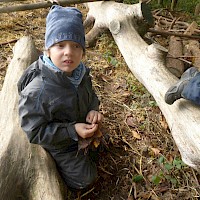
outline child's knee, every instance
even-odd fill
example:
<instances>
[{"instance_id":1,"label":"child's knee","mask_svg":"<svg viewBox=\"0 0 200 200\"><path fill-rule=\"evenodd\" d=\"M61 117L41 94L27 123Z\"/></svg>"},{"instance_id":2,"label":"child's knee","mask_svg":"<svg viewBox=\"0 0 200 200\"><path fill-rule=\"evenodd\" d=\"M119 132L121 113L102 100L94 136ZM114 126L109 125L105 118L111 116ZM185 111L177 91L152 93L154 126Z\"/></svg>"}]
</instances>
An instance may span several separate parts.
<instances>
[{"instance_id":1,"label":"child's knee","mask_svg":"<svg viewBox=\"0 0 200 200\"><path fill-rule=\"evenodd\" d=\"M80 174L78 175L76 174L73 178L72 174L71 176L67 178L66 176L64 179L65 183L70 187L76 189L84 189L88 187L94 183L97 178L97 172L96 167L92 169L87 173L84 173L86 174L80 172Z\"/></svg>"}]
</instances>

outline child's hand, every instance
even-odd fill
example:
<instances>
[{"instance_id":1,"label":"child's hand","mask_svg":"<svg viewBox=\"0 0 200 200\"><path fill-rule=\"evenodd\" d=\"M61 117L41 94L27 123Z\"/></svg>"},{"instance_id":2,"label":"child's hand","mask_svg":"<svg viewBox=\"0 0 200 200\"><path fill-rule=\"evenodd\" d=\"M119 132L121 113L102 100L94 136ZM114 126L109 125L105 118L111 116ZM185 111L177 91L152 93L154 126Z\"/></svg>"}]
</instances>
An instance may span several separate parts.
<instances>
[{"instance_id":1,"label":"child's hand","mask_svg":"<svg viewBox=\"0 0 200 200\"><path fill-rule=\"evenodd\" d=\"M98 129L98 124L90 124L80 123L76 123L75 125L75 129L77 133L81 138L85 138L92 137L97 129Z\"/></svg>"},{"instance_id":2,"label":"child's hand","mask_svg":"<svg viewBox=\"0 0 200 200\"><path fill-rule=\"evenodd\" d=\"M102 121L103 120L103 116L100 112L92 110L87 114L86 121L87 122L91 124L96 124Z\"/></svg>"}]
</instances>

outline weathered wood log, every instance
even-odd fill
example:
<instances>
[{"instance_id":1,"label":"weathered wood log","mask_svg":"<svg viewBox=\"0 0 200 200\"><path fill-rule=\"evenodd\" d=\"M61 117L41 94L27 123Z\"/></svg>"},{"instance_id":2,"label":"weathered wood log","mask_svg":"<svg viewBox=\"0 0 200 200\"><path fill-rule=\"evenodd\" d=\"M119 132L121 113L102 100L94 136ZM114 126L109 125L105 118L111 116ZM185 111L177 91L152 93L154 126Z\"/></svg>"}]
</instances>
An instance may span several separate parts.
<instances>
[{"instance_id":1,"label":"weathered wood log","mask_svg":"<svg viewBox=\"0 0 200 200\"><path fill-rule=\"evenodd\" d=\"M128 23L132 23L132 24L139 34L142 36L146 33L148 28L153 25L153 18L145 3L143 3L135 4L131 6L126 4L118 3L117 3L113 1L110 2L104 2L106 3L101 2L94 4L86 3L85 6L89 8L89 12L87 14L84 24L91 25L92 22L94 24L92 28L86 35L86 42L89 46L94 43L95 40L97 35L98 35L103 31L108 30L108 28L114 30L112 31L118 33L118 28L119 30L121 29L121 25L118 21L118 19L114 20L113 21L113 17L111 22L110 17L112 15L113 9L110 9L110 5L112 5L116 6L115 10L119 8L117 7L122 5L122 10L125 11L123 9L127 8L126 12L128 16L135 16L135 19L131 22L128 17ZM102 19L100 18L102 14L101 14L98 10L96 14L92 13L96 11L94 11L98 5L102 7L107 11L105 13L104 11L105 17L103 18L107 19L102 24ZM143 17L142 17L138 15L142 13L143 14L145 15L145 22ZM110 10L111 10L109 14L108 11L106 7L108 5ZM140 11L141 13L137 13Z\"/></svg>"},{"instance_id":2,"label":"weathered wood log","mask_svg":"<svg viewBox=\"0 0 200 200\"><path fill-rule=\"evenodd\" d=\"M45 150L38 145L30 144L20 126L18 114L18 101L17 82L26 67L30 65L35 60L38 58L38 52L34 45L33 40L29 37L24 37L17 42L14 47L14 56L9 65L7 71L0 98L0 108L1 112L0 123L0 180L0 199L9 200L17 199L17 194L23 193L23 199L36 200L42 199L43 200L63 200L63 185L57 172L56 167L51 157L47 154Z\"/></svg>"},{"instance_id":3,"label":"weathered wood log","mask_svg":"<svg viewBox=\"0 0 200 200\"><path fill-rule=\"evenodd\" d=\"M166 60L166 66L172 74L173 74L177 77L180 78L184 71L184 62L182 60L178 59L183 56L183 46L182 41L179 37L171 36L169 42L168 54Z\"/></svg>"},{"instance_id":4,"label":"weathered wood log","mask_svg":"<svg viewBox=\"0 0 200 200\"><path fill-rule=\"evenodd\" d=\"M147 89L153 96L167 121L173 137L180 152L184 162L195 169L200 170L200 136L199 132L200 128L200 108L187 101L182 99L177 101L172 105L169 105L164 102L164 96L169 87L177 81L178 79L169 72L166 68L162 51L160 51L156 44L148 45L141 37L136 30L135 22L136 18L143 19L142 4L129 5L112 2L95 2L93 3L87 3L89 10L88 15L94 18L96 23L95 27L102 27L109 29L128 66L134 75Z\"/></svg>"}]
</instances>

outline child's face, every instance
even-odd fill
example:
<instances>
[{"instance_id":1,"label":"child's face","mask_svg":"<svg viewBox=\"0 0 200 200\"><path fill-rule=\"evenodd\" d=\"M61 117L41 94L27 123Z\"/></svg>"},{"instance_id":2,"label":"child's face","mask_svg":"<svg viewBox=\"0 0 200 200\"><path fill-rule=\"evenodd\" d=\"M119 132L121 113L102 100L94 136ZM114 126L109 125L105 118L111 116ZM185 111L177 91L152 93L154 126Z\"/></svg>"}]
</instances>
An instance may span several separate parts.
<instances>
[{"instance_id":1,"label":"child's face","mask_svg":"<svg viewBox=\"0 0 200 200\"><path fill-rule=\"evenodd\" d=\"M83 49L80 44L77 43L72 41L62 41L52 46L48 51L49 56L54 64L56 66L61 70L67 73L68 76L72 76L71 75L74 69L76 69L79 65L83 56Z\"/></svg>"}]
</instances>

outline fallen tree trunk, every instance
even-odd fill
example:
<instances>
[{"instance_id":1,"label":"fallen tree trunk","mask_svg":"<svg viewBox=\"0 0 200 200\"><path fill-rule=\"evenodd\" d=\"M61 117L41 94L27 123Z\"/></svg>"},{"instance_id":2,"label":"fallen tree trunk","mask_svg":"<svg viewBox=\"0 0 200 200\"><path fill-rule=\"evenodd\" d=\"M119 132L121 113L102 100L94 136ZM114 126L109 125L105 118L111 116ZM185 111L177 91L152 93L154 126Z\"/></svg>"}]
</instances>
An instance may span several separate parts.
<instances>
[{"instance_id":1,"label":"fallen tree trunk","mask_svg":"<svg viewBox=\"0 0 200 200\"><path fill-rule=\"evenodd\" d=\"M1 112L0 125L0 181L0 199L5 200L10 200L17 199L23 192L23 199L36 200L42 199L43 200L63 200L64 196L63 189L64 187L57 172L55 165L50 156L38 145L30 144L20 126L18 115L18 103L17 82L19 79L25 68L38 58L38 53L31 38L29 37L24 37L18 41L14 47L14 56L8 68L0 97L0 108Z\"/></svg>"},{"instance_id":2,"label":"fallen tree trunk","mask_svg":"<svg viewBox=\"0 0 200 200\"><path fill-rule=\"evenodd\" d=\"M128 66L137 79L145 86L155 99L167 121L173 137L180 152L184 162L195 169L200 170L200 136L199 132L200 126L200 108L192 104L185 100L180 100L171 105L166 104L164 101L164 96L169 87L178 80L178 79L167 70L164 62L165 56L161 50L154 44L148 45L141 37L138 33L137 28L136 19L144 19L145 12L142 12L144 7L142 3L131 5L122 4L114 2L95 2L86 4L89 9L86 20L93 18L96 20L92 31L95 32L99 29L105 28L109 29ZM89 43L91 42L89 37L86 37Z\"/></svg>"}]
</instances>

